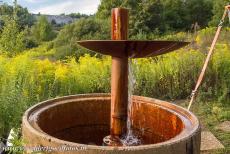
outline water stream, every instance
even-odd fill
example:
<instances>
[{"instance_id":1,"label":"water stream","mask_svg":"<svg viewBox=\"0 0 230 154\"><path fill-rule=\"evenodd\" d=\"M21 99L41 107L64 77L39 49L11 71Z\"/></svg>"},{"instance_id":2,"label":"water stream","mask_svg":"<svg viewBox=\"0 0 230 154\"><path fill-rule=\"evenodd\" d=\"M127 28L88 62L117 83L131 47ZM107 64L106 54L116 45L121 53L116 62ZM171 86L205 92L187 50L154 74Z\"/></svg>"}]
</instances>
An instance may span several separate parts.
<instances>
[{"instance_id":1,"label":"water stream","mask_svg":"<svg viewBox=\"0 0 230 154\"><path fill-rule=\"evenodd\" d=\"M127 127L127 133L122 137L121 141L124 146L131 146L140 145L141 143L141 141L139 137L133 132L132 125L131 117L132 115L132 105L133 107L132 97L134 90L136 82L136 79L134 73L132 59L130 59L129 62L129 72L128 77L129 81L128 90L128 110ZM136 60L134 60L134 63L136 63Z\"/></svg>"}]
</instances>

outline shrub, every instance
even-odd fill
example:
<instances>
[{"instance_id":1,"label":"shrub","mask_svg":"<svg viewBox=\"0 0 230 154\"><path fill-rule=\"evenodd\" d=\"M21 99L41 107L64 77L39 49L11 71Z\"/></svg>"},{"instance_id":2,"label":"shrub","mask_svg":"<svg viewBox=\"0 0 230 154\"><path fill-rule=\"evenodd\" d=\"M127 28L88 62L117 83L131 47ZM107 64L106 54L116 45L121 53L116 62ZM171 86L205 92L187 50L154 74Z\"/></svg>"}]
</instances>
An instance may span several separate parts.
<instances>
[{"instance_id":1,"label":"shrub","mask_svg":"<svg viewBox=\"0 0 230 154\"><path fill-rule=\"evenodd\" d=\"M90 52L90 51L80 47L77 43L77 41L81 40L94 39L108 39L109 37L109 22L106 20L99 20L92 17L88 18L84 18L80 19L73 23L65 26L60 32L57 37L54 41L54 48L57 52L56 51L55 57L63 59L69 56L75 56L77 59L87 53L88 54L94 55L96 53Z\"/></svg>"},{"instance_id":2,"label":"shrub","mask_svg":"<svg viewBox=\"0 0 230 154\"><path fill-rule=\"evenodd\" d=\"M202 31L199 31L197 36L196 39L196 43L199 49L199 50L203 51L207 51L209 47L210 47L215 35L215 33L217 29L218 28L212 27L208 28L207 28L200 30ZM223 29L220 35L218 42L225 43L223 44L227 44L229 45L230 35L229 37L230 31L230 29L228 28L224 28L226 29Z\"/></svg>"},{"instance_id":3,"label":"shrub","mask_svg":"<svg viewBox=\"0 0 230 154\"><path fill-rule=\"evenodd\" d=\"M36 23L32 28L32 34L37 42L38 43L40 43L44 41L49 41L55 38L56 36L56 35L53 30L52 25L50 24L45 16L40 16L37 22Z\"/></svg>"},{"instance_id":4,"label":"shrub","mask_svg":"<svg viewBox=\"0 0 230 154\"><path fill-rule=\"evenodd\" d=\"M202 63L201 63L203 56L201 53L194 50L184 51L186 50L180 50L180 51L162 56L150 59L141 59L137 61L136 71L137 83L137 95L143 95L167 99L186 98L191 91L194 85Z\"/></svg>"},{"instance_id":5,"label":"shrub","mask_svg":"<svg viewBox=\"0 0 230 154\"><path fill-rule=\"evenodd\" d=\"M110 92L110 76L111 58L104 56L98 58L94 56L86 55L81 57L76 61L74 57L70 57L64 61L53 61L44 57L52 55L53 49L46 52L50 48L50 44L45 44L36 49L32 49L24 53L13 58L9 58L4 56L0 56L0 136L4 135L13 127L18 127L23 113L28 107L43 100L60 96L85 93L106 93ZM144 59L136 59L132 65L136 79L136 83L134 90L134 95L141 95L163 99L183 99L188 97L194 87L206 56L200 51L189 49L182 49L175 52L152 58ZM230 54L228 45L218 44L215 52L209 66L204 80L198 94L200 99L211 100L217 101L221 104L219 108L229 107L230 89ZM229 112L224 112L219 119L225 119L229 117ZM218 110L214 109L209 112L217 113ZM41 53L36 51L41 49ZM40 57L42 52L43 58Z\"/></svg>"},{"instance_id":6,"label":"shrub","mask_svg":"<svg viewBox=\"0 0 230 154\"><path fill-rule=\"evenodd\" d=\"M110 59L106 57L107 58L100 59L87 55L84 57L80 58L79 62L76 62L72 57L64 63L59 61L53 62L47 59L42 60L38 59L32 59L30 54L27 53L11 58L0 56L0 136L5 136L12 127L19 127L22 115L25 110L32 105L43 100L59 96L74 94L96 92L108 92L110 87L109 85L110 73Z\"/></svg>"},{"instance_id":7,"label":"shrub","mask_svg":"<svg viewBox=\"0 0 230 154\"><path fill-rule=\"evenodd\" d=\"M7 18L7 20L5 20L5 24L1 33L0 34L0 53L5 53L10 56L13 56L23 51L25 48L24 42L25 38L24 31L21 31L19 28L19 26L16 21L10 18Z\"/></svg>"}]
</instances>

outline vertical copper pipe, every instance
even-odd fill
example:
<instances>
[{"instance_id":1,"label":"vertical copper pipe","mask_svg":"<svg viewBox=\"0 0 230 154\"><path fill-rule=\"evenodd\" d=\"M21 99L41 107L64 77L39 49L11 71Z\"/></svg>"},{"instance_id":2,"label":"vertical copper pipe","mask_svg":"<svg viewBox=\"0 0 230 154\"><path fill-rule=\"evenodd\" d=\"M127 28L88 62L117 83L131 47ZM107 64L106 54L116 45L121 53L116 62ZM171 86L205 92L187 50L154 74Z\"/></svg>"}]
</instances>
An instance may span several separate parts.
<instances>
[{"instance_id":1,"label":"vertical copper pipe","mask_svg":"<svg viewBox=\"0 0 230 154\"><path fill-rule=\"evenodd\" d=\"M128 101L128 57L112 57L112 63L111 84L111 123L110 128L111 126L111 132L110 132L112 137L119 137L126 132L127 115ZM114 8L116 9L112 9L112 25L111 30L112 40L127 40L128 34L128 11L127 9L119 8Z\"/></svg>"}]
</instances>

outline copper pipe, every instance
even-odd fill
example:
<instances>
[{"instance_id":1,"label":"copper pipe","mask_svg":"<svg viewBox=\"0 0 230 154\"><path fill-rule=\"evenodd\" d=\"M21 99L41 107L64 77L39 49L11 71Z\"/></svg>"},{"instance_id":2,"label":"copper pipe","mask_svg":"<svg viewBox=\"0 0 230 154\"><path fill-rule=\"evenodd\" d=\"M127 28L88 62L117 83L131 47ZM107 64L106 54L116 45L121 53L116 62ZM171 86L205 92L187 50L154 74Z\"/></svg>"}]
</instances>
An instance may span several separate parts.
<instances>
[{"instance_id":1,"label":"copper pipe","mask_svg":"<svg viewBox=\"0 0 230 154\"><path fill-rule=\"evenodd\" d=\"M112 63L111 84L111 123L110 128L111 126L111 133L110 131L112 137L121 137L125 132L126 134L127 113L128 103L128 56L124 56L126 57L112 57ZM116 9L112 9L112 21L111 34L112 40L127 40L128 36L128 11L127 9L119 8L114 8Z\"/></svg>"}]
</instances>

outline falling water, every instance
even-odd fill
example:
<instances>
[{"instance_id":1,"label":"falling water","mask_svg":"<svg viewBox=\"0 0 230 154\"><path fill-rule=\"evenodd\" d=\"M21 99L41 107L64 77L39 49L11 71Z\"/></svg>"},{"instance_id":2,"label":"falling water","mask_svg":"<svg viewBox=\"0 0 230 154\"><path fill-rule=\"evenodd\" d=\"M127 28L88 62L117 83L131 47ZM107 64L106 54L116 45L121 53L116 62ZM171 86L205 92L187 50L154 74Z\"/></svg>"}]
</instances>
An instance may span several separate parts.
<instances>
[{"instance_id":1,"label":"falling water","mask_svg":"<svg viewBox=\"0 0 230 154\"><path fill-rule=\"evenodd\" d=\"M127 127L127 132L121 140L121 142L122 142L124 146L129 146L140 145L141 143L141 141L138 136L135 135L132 129L132 123L131 119L132 105L133 107L132 97L134 89L134 88L136 81L134 74L134 72L132 66L132 61L130 58L129 63L129 73L128 77L129 81L128 92L128 110ZM136 63L135 59L134 62L135 63Z\"/></svg>"}]
</instances>

